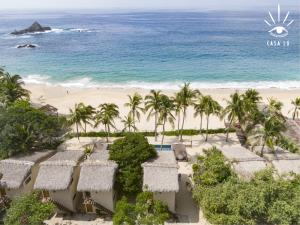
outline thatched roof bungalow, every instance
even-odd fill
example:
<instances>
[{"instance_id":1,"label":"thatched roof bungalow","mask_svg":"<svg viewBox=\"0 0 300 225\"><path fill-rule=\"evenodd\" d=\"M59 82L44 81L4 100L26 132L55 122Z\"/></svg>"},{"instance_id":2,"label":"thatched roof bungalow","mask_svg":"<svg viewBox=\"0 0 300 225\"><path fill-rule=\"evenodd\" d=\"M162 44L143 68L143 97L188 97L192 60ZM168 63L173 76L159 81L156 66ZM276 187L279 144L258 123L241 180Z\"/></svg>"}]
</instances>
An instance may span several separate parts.
<instances>
[{"instance_id":1,"label":"thatched roof bungalow","mask_svg":"<svg viewBox=\"0 0 300 225\"><path fill-rule=\"evenodd\" d=\"M54 154L54 151L40 151L38 152L34 152L30 154L25 154L27 155L22 154L0 161L0 174L2 174L2 177L0 181L1 195L7 195L10 199L21 195L25 193L29 193L32 189L36 176L38 168L38 164L49 157Z\"/></svg>"},{"instance_id":2,"label":"thatched roof bungalow","mask_svg":"<svg viewBox=\"0 0 300 225\"><path fill-rule=\"evenodd\" d=\"M63 207L71 211L76 211L76 203L78 199L76 195L76 188L79 174L78 165L79 161L83 158L84 154L83 151L70 151L62 151L57 153L46 161L41 164L37 178L34 187L34 189L42 190L43 196L45 199L50 198L58 204Z\"/></svg>"},{"instance_id":3,"label":"thatched roof bungalow","mask_svg":"<svg viewBox=\"0 0 300 225\"><path fill-rule=\"evenodd\" d=\"M234 170L242 179L249 180L254 174L255 173L266 168L267 166L266 160L260 157L254 153L247 149L241 146L227 146L220 149L223 154L228 161L230 161Z\"/></svg>"},{"instance_id":4,"label":"thatched roof bungalow","mask_svg":"<svg viewBox=\"0 0 300 225\"><path fill-rule=\"evenodd\" d=\"M176 194L179 190L178 173L178 167L176 159L173 151L162 151L158 153L158 157L142 164L143 170L143 189L154 193L154 198L160 200L164 202L168 205L170 211L175 212L175 198Z\"/></svg>"},{"instance_id":5,"label":"thatched roof bungalow","mask_svg":"<svg viewBox=\"0 0 300 225\"><path fill-rule=\"evenodd\" d=\"M105 150L100 151L96 151L91 154L86 161L81 164L81 168L77 191L83 192L84 196L84 202L85 208L87 213L93 213L104 208L110 211L114 211L114 207L115 203L114 198L115 194L114 189L115 177L117 169L117 164L113 161L109 160L109 152Z\"/></svg>"},{"instance_id":6,"label":"thatched roof bungalow","mask_svg":"<svg viewBox=\"0 0 300 225\"><path fill-rule=\"evenodd\" d=\"M275 169L280 175L287 174L291 172L298 174L300 174L300 155L287 151L279 147L276 147L275 150L270 149L266 146L264 149L263 159L264 157L268 162L272 164L272 165ZM262 146L255 146L252 150L258 154L259 154L261 150Z\"/></svg>"}]
</instances>

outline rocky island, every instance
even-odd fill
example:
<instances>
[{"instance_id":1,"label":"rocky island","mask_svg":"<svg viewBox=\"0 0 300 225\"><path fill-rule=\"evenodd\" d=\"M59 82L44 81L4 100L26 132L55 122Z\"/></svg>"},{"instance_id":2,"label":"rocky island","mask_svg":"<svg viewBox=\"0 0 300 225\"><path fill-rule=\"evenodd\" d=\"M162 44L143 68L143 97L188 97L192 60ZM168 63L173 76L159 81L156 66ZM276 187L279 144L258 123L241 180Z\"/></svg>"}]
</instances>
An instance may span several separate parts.
<instances>
[{"instance_id":1,"label":"rocky island","mask_svg":"<svg viewBox=\"0 0 300 225\"><path fill-rule=\"evenodd\" d=\"M37 46L33 44L26 44L22 45L18 45L17 48L36 48Z\"/></svg>"},{"instance_id":2,"label":"rocky island","mask_svg":"<svg viewBox=\"0 0 300 225\"><path fill-rule=\"evenodd\" d=\"M31 26L25 29L17 31L12 32L11 34L16 35L20 35L28 33L43 32L51 30L51 28L49 27L44 27L40 25L36 20Z\"/></svg>"}]
</instances>

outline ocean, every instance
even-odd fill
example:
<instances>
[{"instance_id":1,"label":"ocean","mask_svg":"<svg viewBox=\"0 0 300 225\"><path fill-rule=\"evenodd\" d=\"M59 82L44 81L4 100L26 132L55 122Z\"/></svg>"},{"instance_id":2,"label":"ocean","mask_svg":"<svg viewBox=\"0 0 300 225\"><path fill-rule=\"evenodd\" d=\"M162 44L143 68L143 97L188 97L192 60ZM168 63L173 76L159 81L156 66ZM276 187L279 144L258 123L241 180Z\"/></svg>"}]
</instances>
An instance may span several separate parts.
<instances>
[{"instance_id":1,"label":"ocean","mask_svg":"<svg viewBox=\"0 0 300 225\"><path fill-rule=\"evenodd\" d=\"M300 13L292 10L287 21L295 20L288 28L288 36L281 38L272 37L269 33L270 28L263 20L270 20L267 11L253 12L229 12L219 11L197 12L143 12L119 13L71 11L67 12L0 12L0 65L10 72L20 74L27 83L63 85L73 87L129 87L165 89L176 89L184 82L191 82L193 87L202 88L268 88L275 87L288 89L300 87ZM44 26L50 26L53 30L49 32L43 33L14 36L9 33L29 26L36 20ZM37 45L36 49L17 49L17 45L30 43ZM289 11L282 6L283 13ZM276 13L276 6L272 12Z\"/></svg>"}]
</instances>

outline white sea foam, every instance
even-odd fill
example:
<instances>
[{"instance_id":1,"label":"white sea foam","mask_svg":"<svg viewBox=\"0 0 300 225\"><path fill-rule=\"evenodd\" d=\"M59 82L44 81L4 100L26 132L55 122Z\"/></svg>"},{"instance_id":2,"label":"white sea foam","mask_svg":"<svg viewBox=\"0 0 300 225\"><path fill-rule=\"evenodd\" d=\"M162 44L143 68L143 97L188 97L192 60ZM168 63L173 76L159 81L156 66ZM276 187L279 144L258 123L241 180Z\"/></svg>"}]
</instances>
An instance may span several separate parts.
<instances>
[{"instance_id":1,"label":"white sea foam","mask_svg":"<svg viewBox=\"0 0 300 225\"><path fill-rule=\"evenodd\" d=\"M39 84L59 86L65 87L88 88L94 88L98 87L109 88L121 88L125 89L136 88L144 89L177 90L181 87L184 81L165 82L150 82L132 81L128 81L123 83L111 82L104 82L96 81L90 78L86 77L76 79L72 79L64 81L56 81L52 80L50 76L34 75L23 76L25 83L30 84ZM196 81L198 82L191 82L191 87L201 89L246 89L250 88L261 89L275 88L291 90L289 89L300 89L300 81L262 81L240 82L202 82Z\"/></svg>"}]
</instances>

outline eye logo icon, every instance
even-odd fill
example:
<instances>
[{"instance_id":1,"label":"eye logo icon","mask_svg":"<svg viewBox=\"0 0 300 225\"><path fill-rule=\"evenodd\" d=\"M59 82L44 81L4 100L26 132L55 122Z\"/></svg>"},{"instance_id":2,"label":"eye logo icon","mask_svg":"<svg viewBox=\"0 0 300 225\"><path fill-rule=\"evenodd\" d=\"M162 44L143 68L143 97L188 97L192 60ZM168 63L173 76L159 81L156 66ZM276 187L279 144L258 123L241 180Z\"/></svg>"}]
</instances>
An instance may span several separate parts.
<instances>
[{"instance_id":1,"label":"eye logo icon","mask_svg":"<svg viewBox=\"0 0 300 225\"><path fill-rule=\"evenodd\" d=\"M295 21L293 20L292 20L286 24L290 12L288 11L283 21L281 21L281 16L280 5L278 4L277 16L277 20L276 21L269 10L269 14L271 21L270 23L268 20L264 20L264 21L271 29L267 32L269 32L271 36L275 37L280 38L286 37L288 35L288 31L287 28Z\"/></svg>"}]
</instances>

